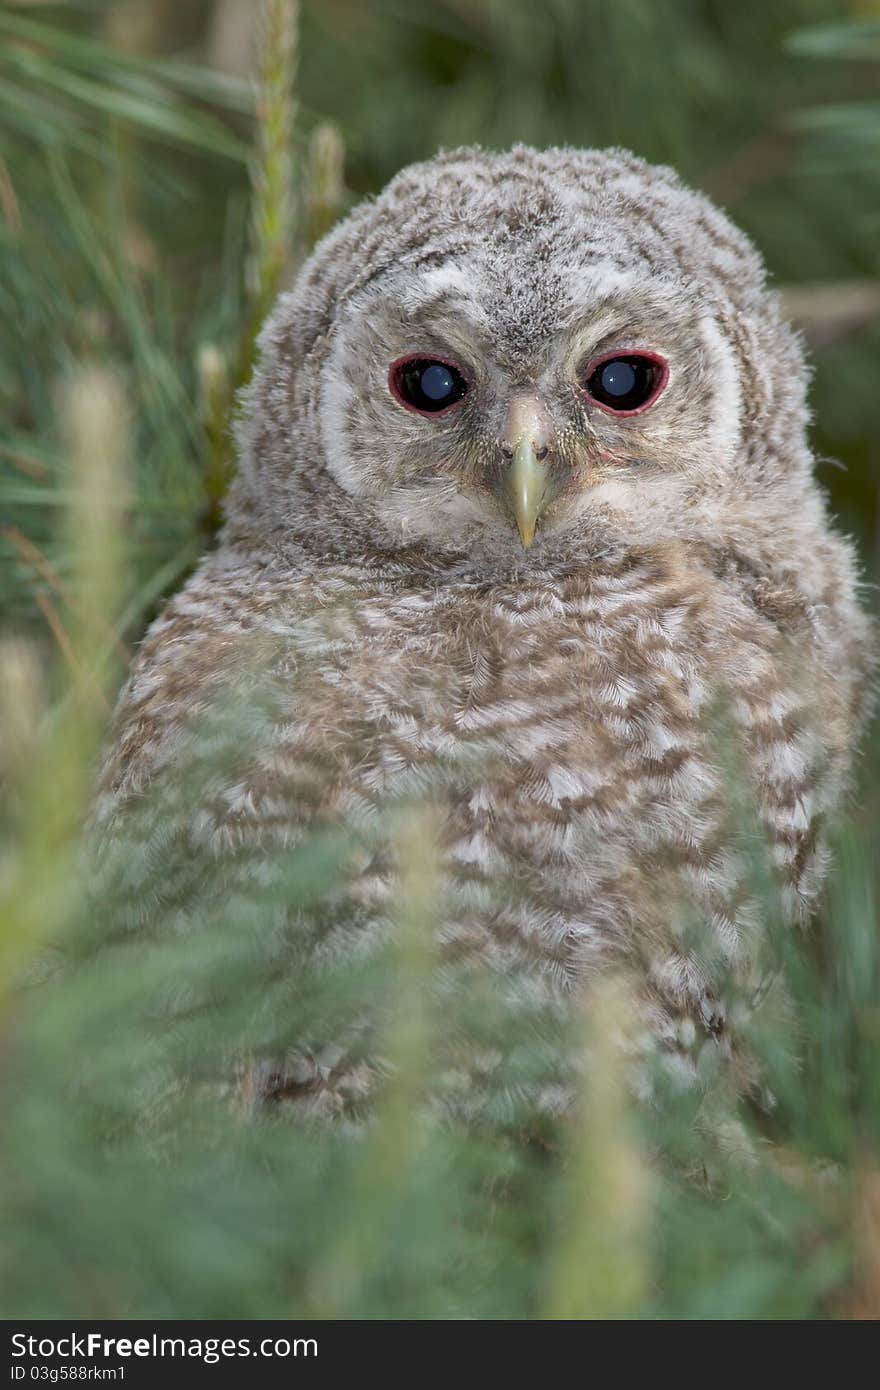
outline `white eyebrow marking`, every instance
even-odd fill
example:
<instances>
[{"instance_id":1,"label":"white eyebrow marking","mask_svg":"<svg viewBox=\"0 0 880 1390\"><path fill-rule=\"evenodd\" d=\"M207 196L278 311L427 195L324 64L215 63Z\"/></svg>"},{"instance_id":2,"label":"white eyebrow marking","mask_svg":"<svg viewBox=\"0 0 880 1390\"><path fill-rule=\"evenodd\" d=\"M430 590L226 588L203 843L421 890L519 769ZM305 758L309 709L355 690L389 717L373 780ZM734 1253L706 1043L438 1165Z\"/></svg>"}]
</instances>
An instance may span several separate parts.
<instances>
[{"instance_id":1,"label":"white eyebrow marking","mask_svg":"<svg viewBox=\"0 0 880 1390\"><path fill-rule=\"evenodd\" d=\"M401 300L402 307L409 311L422 309L433 300L440 299L451 291L457 291L469 297L473 289L472 280L462 268L454 263L433 268L417 279L414 285L405 291Z\"/></svg>"}]
</instances>

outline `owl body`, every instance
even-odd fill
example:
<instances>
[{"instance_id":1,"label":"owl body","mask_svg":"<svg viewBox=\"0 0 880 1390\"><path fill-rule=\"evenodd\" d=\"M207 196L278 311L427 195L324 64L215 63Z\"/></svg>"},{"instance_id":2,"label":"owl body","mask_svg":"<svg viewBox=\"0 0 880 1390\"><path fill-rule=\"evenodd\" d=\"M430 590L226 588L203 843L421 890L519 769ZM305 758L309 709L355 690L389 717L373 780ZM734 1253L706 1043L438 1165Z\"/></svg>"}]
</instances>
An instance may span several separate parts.
<instances>
[{"instance_id":1,"label":"owl body","mask_svg":"<svg viewBox=\"0 0 880 1390\"><path fill-rule=\"evenodd\" d=\"M241 466L221 543L149 632L121 700L99 815L107 837L119 834L132 807L159 788L168 798L162 857L229 867L258 884L275 855L325 826L346 828L366 846L312 931L311 952L328 966L383 942L390 929L398 873L387 828L402 809L427 801L435 813L442 888L435 933L442 961L485 963L526 991L563 999L600 968L621 961L636 975L646 1028L684 1059L708 1037L728 1046L730 979L747 994L761 984L760 916L751 894L740 804L752 805L791 920L807 913L822 881L822 824L846 790L865 702L870 645L849 545L832 530L810 470L800 349L766 292L755 252L723 217L674 178L623 153L517 150L503 156L461 151L405 173L322 244L268 325L239 428ZM203 739L203 719L229 694L260 714L259 731L216 768L194 806L173 789ZM370 1088L363 1069L304 1050L288 1083L318 1109L341 1110Z\"/></svg>"}]
</instances>

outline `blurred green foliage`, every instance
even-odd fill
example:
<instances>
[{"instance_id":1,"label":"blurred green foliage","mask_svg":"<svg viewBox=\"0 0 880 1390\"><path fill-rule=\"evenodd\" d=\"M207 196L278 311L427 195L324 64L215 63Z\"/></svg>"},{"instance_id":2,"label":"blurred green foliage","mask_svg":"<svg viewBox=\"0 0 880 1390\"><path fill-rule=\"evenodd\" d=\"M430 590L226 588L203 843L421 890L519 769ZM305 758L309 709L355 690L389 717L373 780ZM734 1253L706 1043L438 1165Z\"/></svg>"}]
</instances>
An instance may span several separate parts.
<instances>
[{"instance_id":1,"label":"blurred green foliage","mask_svg":"<svg viewBox=\"0 0 880 1390\"><path fill-rule=\"evenodd\" d=\"M383 960L329 983L259 922L275 900L245 901L225 891L193 908L167 883L165 912L127 902L125 853L86 889L78 866L90 771L127 648L210 539L230 461L226 421L249 358L255 321L283 274L278 242L287 230L291 267L341 208L442 143L622 144L668 164L721 201L762 247L778 285L863 287L866 303L880 280L879 22L867 4L698 0L304 0L295 91L292 41L251 56L256 4L151 0L0 4L0 695L0 939L7 991L2 1004L0 1186L2 1312L8 1316L701 1317L880 1316L880 938L877 931L874 781L861 814L837 829L837 865L826 907L811 938L775 937L770 893L767 925L785 983L749 1026L773 1105L700 1100L658 1080L654 1107L632 1116L613 1055L601 1057L606 1085L586 1089L581 1121L552 1124L521 1099L557 1058L559 1019L496 1016L488 1004L504 992L479 981L450 1014L432 998L419 924L430 914L430 855L411 837L399 941ZM282 1052L290 1036L368 996L377 1002L396 1069L371 1135L316 1132L253 1114L246 1094L222 1088L234 1058ZM839 326L825 296L806 328L816 343L816 450L846 466L820 475L872 566L878 538L878 317ZM440 1035L460 1031L504 1050L503 1089L466 1132L442 1123L421 1105ZM319 841L280 863L272 892L306 911L326 893L347 846ZM613 984L593 1001L593 1019L625 1012ZM96 462L111 469L113 505L102 509ZM257 122L248 73L262 73ZM290 0L275 0L276 18L295 18ZM580 1046L602 1048L588 1021Z\"/></svg>"}]
</instances>

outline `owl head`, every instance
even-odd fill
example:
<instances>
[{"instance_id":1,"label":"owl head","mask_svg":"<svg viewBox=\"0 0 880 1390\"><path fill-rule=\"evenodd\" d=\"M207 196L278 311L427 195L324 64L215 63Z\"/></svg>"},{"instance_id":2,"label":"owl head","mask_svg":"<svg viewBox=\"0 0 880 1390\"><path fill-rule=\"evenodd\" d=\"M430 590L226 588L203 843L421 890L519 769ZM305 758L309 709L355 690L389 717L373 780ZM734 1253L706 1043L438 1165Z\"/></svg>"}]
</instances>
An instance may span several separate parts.
<instances>
[{"instance_id":1,"label":"owl head","mask_svg":"<svg viewBox=\"0 0 880 1390\"><path fill-rule=\"evenodd\" d=\"M562 565L612 547L786 525L811 490L805 399L806 374L799 343L780 316L755 249L706 198L685 188L670 169L651 166L623 151L534 150L518 147L500 155L469 147L405 170L321 242L263 330L257 371L243 398L238 434L242 464L230 507L230 535L264 539L274 547L416 557L421 564Z\"/></svg>"}]
</instances>

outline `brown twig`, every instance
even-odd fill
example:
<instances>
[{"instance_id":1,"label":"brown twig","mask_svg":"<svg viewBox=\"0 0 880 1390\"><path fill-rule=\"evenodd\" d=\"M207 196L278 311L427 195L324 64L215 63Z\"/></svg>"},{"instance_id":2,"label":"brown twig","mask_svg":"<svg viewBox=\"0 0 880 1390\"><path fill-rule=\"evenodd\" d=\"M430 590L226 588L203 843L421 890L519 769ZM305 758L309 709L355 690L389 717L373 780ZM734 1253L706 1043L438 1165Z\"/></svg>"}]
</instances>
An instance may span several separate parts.
<instances>
[{"instance_id":1,"label":"brown twig","mask_svg":"<svg viewBox=\"0 0 880 1390\"><path fill-rule=\"evenodd\" d=\"M801 329L812 347L821 348L864 328L880 317L880 280L866 278L861 280L819 282L782 286L781 292L785 314Z\"/></svg>"},{"instance_id":2,"label":"brown twig","mask_svg":"<svg viewBox=\"0 0 880 1390\"><path fill-rule=\"evenodd\" d=\"M42 463L19 452L15 454L7 454L8 460L12 467L16 468L27 476L41 481L50 477L50 470Z\"/></svg>"},{"instance_id":3,"label":"brown twig","mask_svg":"<svg viewBox=\"0 0 880 1390\"><path fill-rule=\"evenodd\" d=\"M57 573L48 559L30 539L16 527L11 524L3 527L3 534L24 561L34 569L58 595L77 617L82 618L82 611L70 589ZM129 653L117 634L107 624L101 624L100 631L113 646L123 664L128 665Z\"/></svg>"},{"instance_id":4,"label":"brown twig","mask_svg":"<svg viewBox=\"0 0 880 1390\"><path fill-rule=\"evenodd\" d=\"M4 159L0 155L0 205L13 236L18 237L23 233L24 227L19 204L12 179L7 165Z\"/></svg>"},{"instance_id":5,"label":"brown twig","mask_svg":"<svg viewBox=\"0 0 880 1390\"><path fill-rule=\"evenodd\" d=\"M77 661L73 645L49 596L40 590L35 593L35 599L58 646L79 683L87 683L91 688L102 709L108 716L111 712L111 708L107 699L94 677L87 674Z\"/></svg>"}]
</instances>

